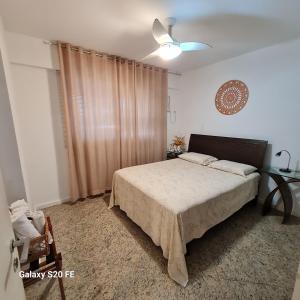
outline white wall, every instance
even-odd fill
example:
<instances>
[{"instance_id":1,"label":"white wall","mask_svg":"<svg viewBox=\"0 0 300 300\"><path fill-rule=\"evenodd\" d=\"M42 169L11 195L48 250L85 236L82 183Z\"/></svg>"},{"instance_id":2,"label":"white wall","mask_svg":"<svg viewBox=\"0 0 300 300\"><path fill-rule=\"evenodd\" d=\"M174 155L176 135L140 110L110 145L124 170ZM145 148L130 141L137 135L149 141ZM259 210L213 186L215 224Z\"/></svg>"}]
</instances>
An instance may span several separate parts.
<instances>
[{"instance_id":1,"label":"white wall","mask_svg":"<svg viewBox=\"0 0 300 300\"><path fill-rule=\"evenodd\" d=\"M11 88L9 61L8 62L4 31L2 27L1 18L0 20L0 141L1 145L0 150L0 166L2 170L4 183L8 202L8 204L18 199L26 198L25 188L22 173L16 137L13 121L10 99L12 97Z\"/></svg>"},{"instance_id":2,"label":"white wall","mask_svg":"<svg viewBox=\"0 0 300 300\"><path fill-rule=\"evenodd\" d=\"M7 197L8 203L21 199L26 198L25 188L23 180L15 133L9 99L5 76L2 59L0 54L0 139L1 143L0 152L0 166L2 170L4 183Z\"/></svg>"},{"instance_id":3,"label":"white wall","mask_svg":"<svg viewBox=\"0 0 300 300\"><path fill-rule=\"evenodd\" d=\"M300 108L300 96L299 92L300 82L300 39L266 48L202 68L184 73L180 81L180 89L181 97L177 107L177 123L178 134L190 135L192 133L199 133L215 135L262 139L269 140L270 146L268 150L266 163L276 166L286 166L287 157L274 157L275 153L282 149L288 149L292 154L291 168L300 170L300 122L299 118ZM250 95L246 107L237 114L229 116L223 115L216 110L214 101L217 90L223 83L232 79L238 79L244 81L248 86ZM300 191L299 186L294 185L294 194L295 198L294 213L300 216ZM267 191L263 186L261 198L264 199ZM270 188L274 185L270 183Z\"/></svg>"},{"instance_id":4,"label":"white wall","mask_svg":"<svg viewBox=\"0 0 300 300\"><path fill-rule=\"evenodd\" d=\"M180 96L181 96L179 87L180 77L182 76L173 74L168 74L168 100L170 104L169 106L170 110L167 114L167 142L168 146L172 141L178 130L177 127L178 122L177 121L177 114L178 116L177 107L179 106Z\"/></svg>"},{"instance_id":5,"label":"white wall","mask_svg":"<svg viewBox=\"0 0 300 300\"><path fill-rule=\"evenodd\" d=\"M6 32L6 38L7 48L9 56L9 60L14 63L19 64L47 69L59 70L58 52L55 47L43 42L41 39L20 34L8 32Z\"/></svg>"},{"instance_id":6,"label":"white wall","mask_svg":"<svg viewBox=\"0 0 300 300\"><path fill-rule=\"evenodd\" d=\"M39 208L61 202L69 199L68 176L66 151L64 143L62 117L59 94L57 69L58 65L56 51L55 47L44 44L42 40L18 34L10 33L6 34L9 58L11 65L12 76L15 96L15 109L16 121L19 132L18 138L24 159L23 166L26 172L27 186L28 190L27 195L34 207Z\"/></svg>"}]
</instances>

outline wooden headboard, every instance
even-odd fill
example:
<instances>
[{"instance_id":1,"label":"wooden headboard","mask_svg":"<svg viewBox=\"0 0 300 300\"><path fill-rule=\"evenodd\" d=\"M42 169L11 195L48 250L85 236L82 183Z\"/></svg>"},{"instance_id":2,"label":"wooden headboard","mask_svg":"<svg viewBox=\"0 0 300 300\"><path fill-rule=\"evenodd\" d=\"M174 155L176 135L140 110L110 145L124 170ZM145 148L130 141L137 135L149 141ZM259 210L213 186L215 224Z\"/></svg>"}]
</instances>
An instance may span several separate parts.
<instances>
[{"instance_id":1,"label":"wooden headboard","mask_svg":"<svg viewBox=\"0 0 300 300\"><path fill-rule=\"evenodd\" d=\"M263 140L259 140L238 138L226 137L214 136L195 134L191 134L189 144L188 151L191 152L201 153L214 156L220 160L228 160L248 164L256 167L260 170L262 168L265 154L268 142Z\"/></svg>"}]
</instances>

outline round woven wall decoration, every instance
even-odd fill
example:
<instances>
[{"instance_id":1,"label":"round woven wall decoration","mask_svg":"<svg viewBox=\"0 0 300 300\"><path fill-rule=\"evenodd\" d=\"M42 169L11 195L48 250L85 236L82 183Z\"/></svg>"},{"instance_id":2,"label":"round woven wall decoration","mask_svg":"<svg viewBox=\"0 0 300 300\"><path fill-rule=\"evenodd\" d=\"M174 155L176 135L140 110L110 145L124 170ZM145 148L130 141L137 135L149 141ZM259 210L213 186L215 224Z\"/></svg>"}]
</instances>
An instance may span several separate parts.
<instances>
[{"instance_id":1,"label":"round woven wall decoration","mask_svg":"<svg viewBox=\"0 0 300 300\"><path fill-rule=\"evenodd\" d=\"M244 82L237 80L230 80L222 85L218 90L215 99L215 104L218 111L223 114L227 115L231 115L236 113L240 111L246 104L248 99L249 93L248 88Z\"/></svg>"}]
</instances>

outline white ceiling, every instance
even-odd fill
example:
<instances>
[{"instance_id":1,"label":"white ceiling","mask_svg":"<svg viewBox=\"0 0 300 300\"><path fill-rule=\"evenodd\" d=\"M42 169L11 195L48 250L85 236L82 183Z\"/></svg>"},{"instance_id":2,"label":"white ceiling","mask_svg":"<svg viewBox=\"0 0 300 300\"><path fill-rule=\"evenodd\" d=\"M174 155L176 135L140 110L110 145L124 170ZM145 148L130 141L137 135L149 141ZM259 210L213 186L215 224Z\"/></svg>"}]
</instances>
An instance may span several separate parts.
<instances>
[{"instance_id":1,"label":"white ceiling","mask_svg":"<svg viewBox=\"0 0 300 300\"><path fill-rule=\"evenodd\" d=\"M0 0L0 14L3 18L6 30L20 33L49 40L61 40L85 47L133 59L140 60L155 49L157 45L152 36L151 29L154 18L158 18L163 21L167 17L177 17L177 23L173 31L174 36L181 41L200 41L213 45L213 49L190 53L184 53L172 61L164 62L159 57L145 62L166 67L173 71L181 72L201 66L209 64L277 43L296 38L300 36L300 0L294 0L132 0L22 0Z\"/></svg>"}]
</instances>

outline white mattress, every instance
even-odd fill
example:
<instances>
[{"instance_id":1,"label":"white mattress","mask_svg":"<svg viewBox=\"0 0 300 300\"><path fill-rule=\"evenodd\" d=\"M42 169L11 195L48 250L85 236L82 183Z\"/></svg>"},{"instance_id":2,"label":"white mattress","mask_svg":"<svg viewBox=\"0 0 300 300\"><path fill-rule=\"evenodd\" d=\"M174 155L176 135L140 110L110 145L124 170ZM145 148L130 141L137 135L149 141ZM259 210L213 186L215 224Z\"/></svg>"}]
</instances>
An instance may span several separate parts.
<instances>
[{"instance_id":1,"label":"white mattress","mask_svg":"<svg viewBox=\"0 0 300 300\"><path fill-rule=\"evenodd\" d=\"M183 286L188 283L188 274L185 261L186 245L192 239L201 237L208 229L227 218L256 196L258 190L259 174L253 173L245 177L214 169L180 159L175 159L166 161L127 168L115 171L110 202L110 206L119 205L122 210L151 237L155 244L161 246L164 255L168 260L168 270L170 277Z\"/></svg>"}]
</instances>

